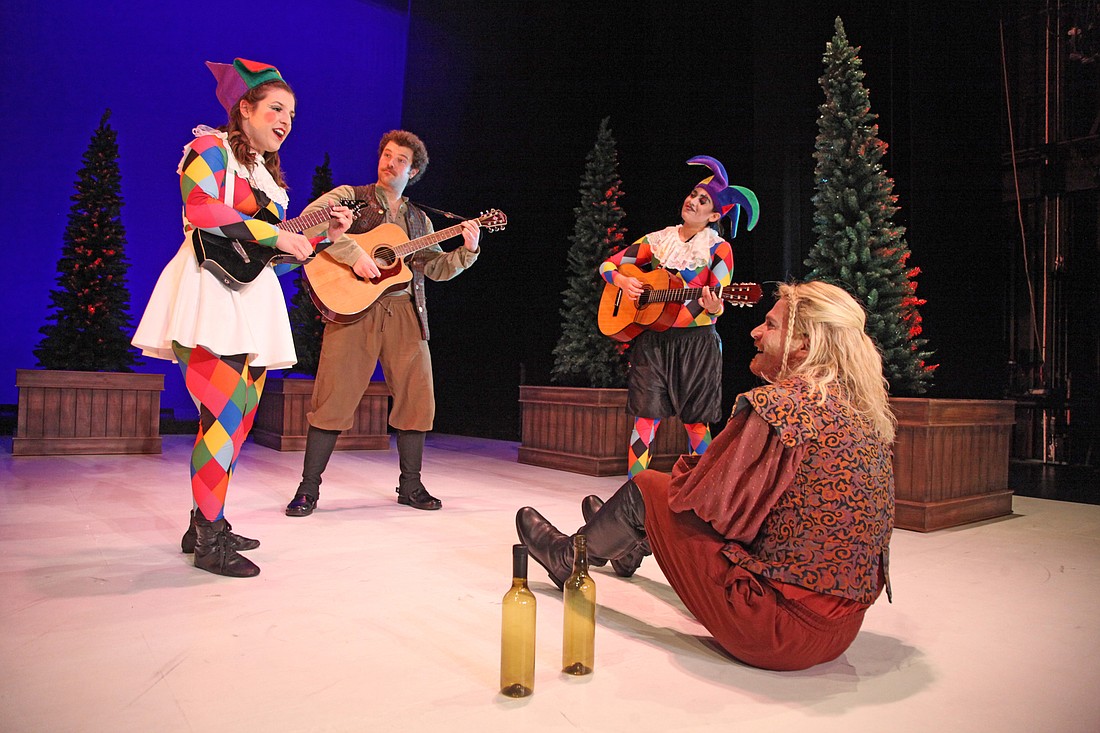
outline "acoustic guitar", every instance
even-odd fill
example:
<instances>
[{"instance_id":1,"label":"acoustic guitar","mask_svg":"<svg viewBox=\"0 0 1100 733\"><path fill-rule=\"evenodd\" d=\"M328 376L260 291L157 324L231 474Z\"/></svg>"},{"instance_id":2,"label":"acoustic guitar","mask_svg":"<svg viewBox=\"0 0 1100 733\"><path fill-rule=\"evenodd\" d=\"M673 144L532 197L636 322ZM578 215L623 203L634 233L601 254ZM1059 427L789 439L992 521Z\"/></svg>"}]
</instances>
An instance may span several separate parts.
<instances>
[{"instance_id":1,"label":"acoustic guitar","mask_svg":"<svg viewBox=\"0 0 1100 733\"><path fill-rule=\"evenodd\" d=\"M380 273L377 278L363 279L356 275L350 266L340 263L328 253L322 251L303 268L312 301L325 320L343 324L352 323L362 318L367 310L382 295L406 287L413 274L404 261L404 257L461 234L462 226L457 225L411 240L398 225L386 223L362 234L348 234L378 266ZM473 221L490 232L502 230L507 225L507 216L494 208Z\"/></svg>"},{"instance_id":2,"label":"acoustic guitar","mask_svg":"<svg viewBox=\"0 0 1100 733\"><path fill-rule=\"evenodd\" d=\"M627 297L623 290L610 283L605 284L598 310L598 323L601 333L619 341L628 342L644 330L663 331L671 327L686 302L702 297L702 287L685 287L683 279L677 274L661 268L647 272L632 264L622 264L618 270L620 274L637 278L643 282L643 291L636 301ZM761 287L755 283L735 283L712 288L714 294L729 304L742 307L755 305L762 297Z\"/></svg>"},{"instance_id":3,"label":"acoustic guitar","mask_svg":"<svg viewBox=\"0 0 1100 733\"><path fill-rule=\"evenodd\" d=\"M230 289L239 290L253 281L266 267L286 263L299 263L303 262L273 246L263 245L256 242L231 239L196 229L192 238L193 247L199 264L219 278ZM257 217L284 231L300 232L328 221L336 203L301 215L295 218L281 221L273 221L269 211L263 208ZM338 203L352 210L353 217L370 202L356 200L342 200Z\"/></svg>"}]
</instances>

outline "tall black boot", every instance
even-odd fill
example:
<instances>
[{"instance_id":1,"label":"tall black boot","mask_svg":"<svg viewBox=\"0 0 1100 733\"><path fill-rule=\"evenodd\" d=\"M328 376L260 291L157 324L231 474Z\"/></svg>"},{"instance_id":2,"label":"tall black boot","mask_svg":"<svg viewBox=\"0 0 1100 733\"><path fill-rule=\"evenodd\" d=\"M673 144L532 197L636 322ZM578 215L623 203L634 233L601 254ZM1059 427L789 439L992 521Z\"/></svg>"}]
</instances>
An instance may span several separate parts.
<instances>
[{"instance_id":1,"label":"tall black boot","mask_svg":"<svg viewBox=\"0 0 1100 733\"><path fill-rule=\"evenodd\" d=\"M232 526L226 520L227 545L237 552L255 549L260 546L260 541L242 536L232 532ZM198 509L192 509L189 527L181 539L181 551L186 554L194 553L196 541L196 523L195 516L200 513Z\"/></svg>"},{"instance_id":2,"label":"tall black boot","mask_svg":"<svg viewBox=\"0 0 1100 733\"><path fill-rule=\"evenodd\" d=\"M577 533L586 535L591 552L600 557L616 560L632 550L645 538L644 529L645 506L640 492L632 481L627 481ZM518 537L528 548L530 556L545 568L553 581L560 589L572 571L573 545L571 538L558 530L531 507L524 507L517 512L516 520Z\"/></svg>"},{"instance_id":3,"label":"tall black boot","mask_svg":"<svg viewBox=\"0 0 1100 733\"><path fill-rule=\"evenodd\" d=\"M286 507L285 515L293 517L302 517L310 515L316 506L318 500L321 477L327 465L341 431L325 430L310 426L308 430L303 466L302 479L292 500Z\"/></svg>"},{"instance_id":4,"label":"tall black boot","mask_svg":"<svg viewBox=\"0 0 1100 733\"><path fill-rule=\"evenodd\" d=\"M617 575L621 577L631 577L639 567L645 557L652 554L649 544L648 539L643 539L636 547L618 558L611 560L612 567ZM603 501L594 495L588 495L582 502L581 508L583 517L587 523L603 506ZM602 566L606 562L606 558L593 558L590 554L589 559L590 565ZM598 559L599 563L594 562Z\"/></svg>"},{"instance_id":5,"label":"tall black boot","mask_svg":"<svg viewBox=\"0 0 1100 733\"><path fill-rule=\"evenodd\" d=\"M421 480L421 470L426 433L422 431L397 430L396 435L400 471L399 485L395 490L398 495L398 503L422 510L439 510L443 502L429 494Z\"/></svg>"},{"instance_id":6,"label":"tall black boot","mask_svg":"<svg viewBox=\"0 0 1100 733\"><path fill-rule=\"evenodd\" d=\"M194 563L196 567L215 574L232 577L252 577L258 575L260 571L259 567L229 546L227 534L227 521L223 518L213 522L206 519L201 512L195 512L196 540L194 551Z\"/></svg>"}]
</instances>

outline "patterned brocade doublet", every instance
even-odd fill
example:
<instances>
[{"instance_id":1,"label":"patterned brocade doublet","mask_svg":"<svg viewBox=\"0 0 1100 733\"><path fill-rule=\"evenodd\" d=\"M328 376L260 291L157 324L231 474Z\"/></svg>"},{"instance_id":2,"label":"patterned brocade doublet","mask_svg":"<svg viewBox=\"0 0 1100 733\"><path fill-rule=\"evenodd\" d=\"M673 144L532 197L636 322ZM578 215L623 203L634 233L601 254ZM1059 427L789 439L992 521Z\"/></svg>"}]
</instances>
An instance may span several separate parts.
<instances>
[{"instance_id":1,"label":"patterned brocade doublet","mask_svg":"<svg viewBox=\"0 0 1100 733\"><path fill-rule=\"evenodd\" d=\"M869 424L853 410L845 399L836 397L837 385L829 385L830 397L823 403L802 380L791 380L761 387L739 396L739 408L748 405L774 428L784 446L803 448L803 457L791 486L779 496L754 540L747 547L731 541L724 551L731 561L756 574L823 593L871 604L880 592L879 568L889 593L888 562L889 542L894 522L894 488L890 448L874 434Z\"/></svg>"}]
</instances>

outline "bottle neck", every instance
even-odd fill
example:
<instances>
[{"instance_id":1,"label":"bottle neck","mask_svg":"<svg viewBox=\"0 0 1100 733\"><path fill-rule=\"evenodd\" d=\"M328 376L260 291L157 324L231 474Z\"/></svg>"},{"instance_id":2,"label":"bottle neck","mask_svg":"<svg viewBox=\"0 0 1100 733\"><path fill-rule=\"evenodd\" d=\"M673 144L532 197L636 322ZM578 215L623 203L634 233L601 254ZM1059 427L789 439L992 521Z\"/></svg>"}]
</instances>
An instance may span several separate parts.
<instances>
[{"instance_id":1,"label":"bottle neck","mask_svg":"<svg viewBox=\"0 0 1100 733\"><path fill-rule=\"evenodd\" d=\"M513 545L513 586L519 581L526 583L527 578L528 554L526 546L521 544Z\"/></svg>"},{"instance_id":2,"label":"bottle neck","mask_svg":"<svg viewBox=\"0 0 1100 733\"><path fill-rule=\"evenodd\" d=\"M582 572L587 573L589 565L586 540L583 537L579 540L575 539L574 544L574 555L573 566L574 572Z\"/></svg>"}]
</instances>

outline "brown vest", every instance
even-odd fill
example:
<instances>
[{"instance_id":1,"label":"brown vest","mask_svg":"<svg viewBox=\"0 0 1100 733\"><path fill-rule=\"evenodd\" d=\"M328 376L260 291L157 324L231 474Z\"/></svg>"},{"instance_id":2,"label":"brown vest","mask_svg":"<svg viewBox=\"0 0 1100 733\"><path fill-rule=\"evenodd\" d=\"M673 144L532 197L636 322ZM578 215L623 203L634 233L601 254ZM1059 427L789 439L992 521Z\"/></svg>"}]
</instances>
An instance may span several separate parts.
<instances>
[{"instance_id":1,"label":"brown vest","mask_svg":"<svg viewBox=\"0 0 1100 733\"><path fill-rule=\"evenodd\" d=\"M377 201L376 184L353 187L355 199L369 202L373 205L364 208L359 216L348 229L348 233L361 234L373 229L385 222L385 211ZM412 272L412 289L414 302L421 329L423 339L428 341L430 334L428 325L424 284L425 277L423 272L426 250L422 249L408 256L405 261ZM411 202L407 202L405 222L409 240L428 235L428 220L426 214Z\"/></svg>"}]
</instances>

